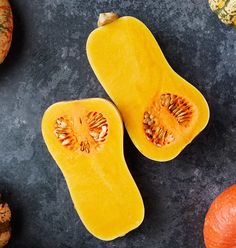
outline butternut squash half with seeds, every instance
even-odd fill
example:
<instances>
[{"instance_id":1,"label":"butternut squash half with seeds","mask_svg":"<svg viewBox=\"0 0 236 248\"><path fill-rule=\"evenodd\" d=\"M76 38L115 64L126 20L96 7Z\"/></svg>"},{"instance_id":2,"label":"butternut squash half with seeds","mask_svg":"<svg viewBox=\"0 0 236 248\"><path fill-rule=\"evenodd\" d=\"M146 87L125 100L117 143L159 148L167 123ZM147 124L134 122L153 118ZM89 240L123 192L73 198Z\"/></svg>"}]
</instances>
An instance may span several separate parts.
<instances>
[{"instance_id":1,"label":"butternut squash half with seeds","mask_svg":"<svg viewBox=\"0 0 236 248\"><path fill-rule=\"evenodd\" d=\"M89 36L87 42L87 55L92 68L100 82L103 86L122 114L123 119L128 132L133 142L143 155L151 159L159 161L167 161L176 157L186 145L190 143L197 134L202 131L208 122L209 116L209 111L207 103L202 94L193 86L176 73L175 73L166 60L159 46L151 33L145 25L136 18L127 16L118 18L117 14L111 13L100 14L98 24L99 28L95 29Z\"/></svg>"},{"instance_id":2,"label":"butternut squash half with seeds","mask_svg":"<svg viewBox=\"0 0 236 248\"><path fill-rule=\"evenodd\" d=\"M89 99L66 102L61 102L54 104L47 109L43 117L42 124L42 130L43 136L49 151L61 170L67 183L75 208L86 228L96 237L103 240L110 240L124 235L141 224L144 217L144 208L142 199L137 187L127 167L123 153L123 128L121 118L116 108L108 100L96 99Z\"/></svg>"}]
</instances>

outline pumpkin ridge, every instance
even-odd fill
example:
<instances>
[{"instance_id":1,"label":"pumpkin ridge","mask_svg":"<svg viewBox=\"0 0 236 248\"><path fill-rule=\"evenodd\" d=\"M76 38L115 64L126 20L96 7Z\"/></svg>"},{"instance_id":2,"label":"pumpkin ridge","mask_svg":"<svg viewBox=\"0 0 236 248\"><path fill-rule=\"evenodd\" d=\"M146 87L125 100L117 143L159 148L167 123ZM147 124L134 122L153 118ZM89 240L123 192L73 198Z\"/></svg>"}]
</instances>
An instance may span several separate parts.
<instances>
[{"instance_id":1,"label":"pumpkin ridge","mask_svg":"<svg viewBox=\"0 0 236 248\"><path fill-rule=\"evenodd\" d=\"M10 225L10 221L5 221L7 222L1 223L0 228L0 236L2 232L3 233L9 231Z\"/></svg>"},{"instance_id":2,"label":"pumpkin ridge","mask_svg":"<svg viewBox=\"0 0 236 248\"><path fill-rule=\"evenodd\" d=\"M0 33L2 31L3 32L10 31L10 29L2 24L0 24Z\"/></svg>"},{"instance_id":3,"label":"pumpkin ridge","mask_svg":"<svg viewBox=\"0 0 236 248\"><path fill-rule=\"evenodd\" d=\"M8 6L0 6L0 11L2 9L3 10L7 10L7 11L12 9Z\"/></svg>"}]
</instances>

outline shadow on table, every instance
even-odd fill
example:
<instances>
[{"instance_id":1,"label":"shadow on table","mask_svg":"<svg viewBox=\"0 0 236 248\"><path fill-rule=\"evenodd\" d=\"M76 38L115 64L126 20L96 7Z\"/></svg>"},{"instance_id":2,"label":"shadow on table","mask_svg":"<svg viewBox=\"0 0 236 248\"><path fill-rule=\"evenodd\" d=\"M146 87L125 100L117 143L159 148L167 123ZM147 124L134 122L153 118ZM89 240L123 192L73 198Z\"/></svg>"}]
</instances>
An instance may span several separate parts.
<instances>
[{"instance_id":1,"label":"shadow on table","mask_svg":"<svg viewBox=\"0 0 236 248\"><path fill-rule=\"evenodd\" d=\"M158 174L158 167L154 165L157 163L144 157L137 149L132 142L125 130L124 139L124 153L126 162L133 177L138 187L144 202L145 212L145 217L143 222L141 226L130 234L128 235L132 235L137 232L145 233L144 229L149 229L155 223L159 223L160 231L161 227L161 217L160 219L161 205L156 203L158 198L160 198L158 189L154 189L153 186L155 186L151 182L154 176Z\"/></svg>"}]
</instances>

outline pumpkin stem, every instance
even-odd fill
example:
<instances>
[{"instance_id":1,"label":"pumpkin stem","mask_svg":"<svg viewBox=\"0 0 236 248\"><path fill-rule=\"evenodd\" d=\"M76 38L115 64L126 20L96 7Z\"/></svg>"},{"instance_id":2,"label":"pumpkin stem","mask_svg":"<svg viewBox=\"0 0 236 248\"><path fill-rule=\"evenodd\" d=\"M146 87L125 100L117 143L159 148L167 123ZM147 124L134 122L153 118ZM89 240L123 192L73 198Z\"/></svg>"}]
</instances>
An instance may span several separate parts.
<instances>
[{"instance_id":1,"label":"pumpkin stem","mask_svg":"<svg viewBox=\"0 0 236 248\"><path fill-rule=\"evenodd\" d=\"M113 12L109 12L105 13L100 13L98 20L98 24L97 22L98 27L104 26L105 25L111 23L119 18L118 14Z\"/></svg>"}]
</instances>

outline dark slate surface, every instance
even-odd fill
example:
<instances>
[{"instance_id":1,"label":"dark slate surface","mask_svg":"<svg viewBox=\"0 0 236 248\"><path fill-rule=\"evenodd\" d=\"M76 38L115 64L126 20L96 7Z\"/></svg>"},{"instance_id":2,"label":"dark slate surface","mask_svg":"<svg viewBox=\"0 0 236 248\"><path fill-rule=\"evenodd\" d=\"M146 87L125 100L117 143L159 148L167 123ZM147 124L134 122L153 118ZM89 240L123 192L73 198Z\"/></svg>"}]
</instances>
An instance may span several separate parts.
<instances>
[{"instance_id":1,"label":"dark slate surface","mask_svg":"<svg viewBox=\"0 0 236 248\"><path fill-rule=\"evenodd\" d=\"M11 205L13 213L13 235L9 247L36 247L125 248L140 247L155 248L204 247L202 232L204 217L209 205L216 195L228 186L236 182L236 105L236 68L236 29L222 25L211 12L206 0L188 0L136 1L51 0L32 1L28 0L11 0L15 24L14 39L10 53L4 64L0 66L0 103L1 109L0 128L0 188ZM93 97L108 97L96 79L87 61L85 47L87 36L95 27L98 13L113 9L123 15L133 15L144 21L154 34L169 62L177 72L196 86L202 91L209 103L211 111L209 126L173 161L166 163L153 162L143 157L134 147L126 134L124 147L127 163L143 196L146 209L145 220L139 228L126 236L110 242L103 242L91 236L84 228L74 209L62 174L49 154L42 139L40 125L42 114L49 105L57 101Z\"/></svg>"}]
</instances>

